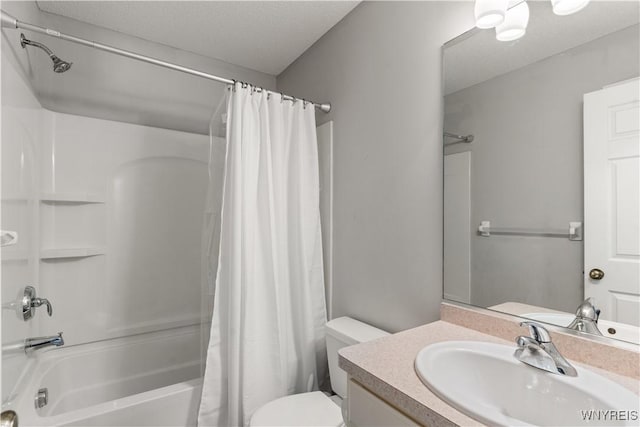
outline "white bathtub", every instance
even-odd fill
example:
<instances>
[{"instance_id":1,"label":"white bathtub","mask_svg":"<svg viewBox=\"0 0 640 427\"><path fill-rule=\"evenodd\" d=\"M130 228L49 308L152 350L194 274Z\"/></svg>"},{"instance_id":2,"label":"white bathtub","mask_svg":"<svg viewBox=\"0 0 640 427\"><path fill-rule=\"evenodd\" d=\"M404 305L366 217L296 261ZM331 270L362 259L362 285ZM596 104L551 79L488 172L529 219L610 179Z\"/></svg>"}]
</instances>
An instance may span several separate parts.
<instances>
[{"instance_id":1,"label":"white bathtub","mask_svg":"<svg viewBox=\"0 0 640 427\"><path fill-rule=\"evenodd\" d=\"M18 398L10 405L18 413L20 425L24 427L37 426L195 426L201 389L200 342L200 328L195 326L181 328L42 352L31 364L32 373L19 390ZM38 389L48 387L49 403L41 409L35 409L34 398Z\"/></svg>"}]
</instances>

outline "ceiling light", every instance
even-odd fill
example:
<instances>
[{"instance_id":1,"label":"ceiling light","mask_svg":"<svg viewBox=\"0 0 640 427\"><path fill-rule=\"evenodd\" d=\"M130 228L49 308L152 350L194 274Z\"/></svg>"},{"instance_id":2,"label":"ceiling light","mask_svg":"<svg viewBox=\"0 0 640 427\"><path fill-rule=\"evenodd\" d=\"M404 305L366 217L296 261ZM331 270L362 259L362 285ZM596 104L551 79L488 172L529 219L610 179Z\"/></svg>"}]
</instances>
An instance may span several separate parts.
<instances>
[{"instance_id":1,"label":"ceiling light","mask_svg":"<svg viewBox=\"0 0 640 427\"><path fill-rule=\"evenodd\" d=\"M496 27L496 38L500 41L512 41L521 38L525 34L529 19L529 8L527 2L522 2L507 10L503 23Z\"/></svg>"},{"instance_id":2,"label":"ceiling light","mask_svg":"<svg viewBox=\"0 0 640 427\"><path fill-rule=\"evenodd\" d=\"M569 15L577 12L581 10L586 7L590 0L551 0L552 4L553 12L557 15Z\"/></svg>"},{"instance_id":3,"label":"ceiling light","mask_svg":"<svg viewBox=\"0 0 640 427\"><path fill-rule=\"evenodd\" d=\"M476 0L474 9L476 22L476 26L483 29L492 28L500 24L504 21L509 0ZM568 0L559 0L562 1L570 1Z\"/></svg>"}]
</instances>

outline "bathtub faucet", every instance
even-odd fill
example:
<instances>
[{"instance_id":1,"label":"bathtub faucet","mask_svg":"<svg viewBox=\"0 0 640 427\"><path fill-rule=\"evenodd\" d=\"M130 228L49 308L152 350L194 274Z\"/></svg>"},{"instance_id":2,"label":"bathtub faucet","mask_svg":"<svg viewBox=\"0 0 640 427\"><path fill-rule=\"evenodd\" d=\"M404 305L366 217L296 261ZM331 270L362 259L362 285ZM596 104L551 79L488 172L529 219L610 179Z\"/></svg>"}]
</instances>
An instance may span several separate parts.
<instances>
[{"instance_id":1,"label":"bathtub faucet","mask_svg":"<svg viewBox=\"0 0 640 427\"><path fill-rule=\"evenodd\" d=\"M62 336L63 332L59 332L57 335L53 336L31 338L27 338L24 343L25 353L29 354L30 353L36 350L52 346L60 347L65 344Z\"/></svg>"}]
</instances>

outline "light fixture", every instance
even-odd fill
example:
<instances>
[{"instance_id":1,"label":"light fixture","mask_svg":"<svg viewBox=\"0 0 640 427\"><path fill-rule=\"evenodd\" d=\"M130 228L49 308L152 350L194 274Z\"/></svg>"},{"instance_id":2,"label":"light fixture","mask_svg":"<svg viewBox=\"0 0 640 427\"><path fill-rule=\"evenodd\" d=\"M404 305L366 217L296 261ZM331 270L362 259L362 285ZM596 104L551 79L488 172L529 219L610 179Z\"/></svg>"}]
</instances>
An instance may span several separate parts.
<instances>
[{"instance_id":1,"label":"light fixture","mask_svg":"<svg viewBox=\"0 0 640 427\"><path fill-rule=\"evenodd\" d=\"M569 15L577 12L581 10L586 7L590 0L551 0L553 12L557 15Z\"/></svg>"},{"instance_id":2,"label":"light fixture","mask_svg":"<svg viewBox=\"0 0 640 427\"><path fill-rule=\"evenodd\" d=\"M512 41L521 38L525 34L529 19L529 8L526 0L514 6L512 5L520 0L511 0L503 22L501 25L496 26L496 38L500 41Z\"/></svg>"},{"instance_id":3,"label":"light fixture","mask_svg":"<svg viewBox=\"0 0 640 427\"><path fill-rule=\"evenodd\" d=\"M501 24L504 20L509 0L476 0L474 9L476 22L476 27L483 29L493 28L494 27Z\"/></svg>"},{"instance_id":4,"label":"light fixture","mask_svg":"<svg viewBox=\"0 0 640 427\"><path fill-rule=\"evenodd\" d=\"M530 16L529 7L526 0L475 0L474 13L476 21L476 27L483 29L495 28L497 41L512 41L520 38L525 35ZM551 0L553 11L556 15L569 15L578 12L587 6L590 0Z\"/></svg>"}]
</instances>

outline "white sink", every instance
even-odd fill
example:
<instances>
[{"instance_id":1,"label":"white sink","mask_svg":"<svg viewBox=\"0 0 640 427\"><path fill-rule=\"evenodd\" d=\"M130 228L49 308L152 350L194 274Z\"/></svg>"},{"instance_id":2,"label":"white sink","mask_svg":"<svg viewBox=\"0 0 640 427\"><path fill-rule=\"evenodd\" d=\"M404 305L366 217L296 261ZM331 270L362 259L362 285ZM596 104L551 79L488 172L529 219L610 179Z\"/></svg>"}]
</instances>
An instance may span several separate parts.
<instances>
[{"instance_id":1,"label":"white sink","mask_svg":"<svg viewBox=\"0 0 640 427\"><path fill-rule=\"evenodd\" d=\"M431 391L458 410L487 425L512 426L538 425L543 426L614 426L638 425L639 396L614 382L583 368L574 365L578 372L578 377L568 377L547 372L527 365L517 360L513 355L516 347L476 341L448 341L427 346L418 353L415 362L415 368L418 375ZM628 421L606 419L603 412L608 410L621 411ZM583 410L587 416L593 409L592 416L600 415L600 420L583 421Z\"/></svg>"},{"instance_id":2,"label":"white sink","mask_svg":"<svg viewBox=\"0 0 640 427\"><path fill-rule=\"evenodd\" d=\"M604 336L637 344L640 344L640 328L635 326L606 320L600 319L598 323L598 328ZM527 313L518 316L538 321L565 327L569 325L574 320L575 316L567 313L556 313L541 312L537 313Z\"/></svg>"}]
</instances>

